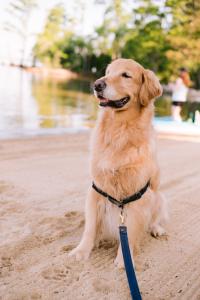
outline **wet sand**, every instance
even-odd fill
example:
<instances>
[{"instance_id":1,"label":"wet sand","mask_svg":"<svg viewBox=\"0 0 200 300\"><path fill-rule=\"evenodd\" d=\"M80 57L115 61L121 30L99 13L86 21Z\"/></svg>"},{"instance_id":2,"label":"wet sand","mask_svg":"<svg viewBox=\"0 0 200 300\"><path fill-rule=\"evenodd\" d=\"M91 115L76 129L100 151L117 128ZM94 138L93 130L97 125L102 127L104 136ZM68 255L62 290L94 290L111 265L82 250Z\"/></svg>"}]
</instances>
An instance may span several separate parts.
<instances>
[{"instance_id":1,"label":"wet sand","mask_svg":"<svg viewBox=\"0 0 200 300\"><path fill-rule=\"evenodd\" d=\"M85 198L90 181L88 169L88 134L84 134L43 137L19 140L0 141L0 163L1 167L0 186L0 300L24 300L29 299L64 300L126 300L130 298L124 271L115 268L113 262L116 252L116 246L106 242L92 252L91 259L86 262L75 262L67 257L67 253L77 244L83 231L84 219L83 211ZM200 226L200 142L160 138L158 142L158 152L162 175L161 188L171 203L171 221L168 227L168 237L157 239L147 235L145 239L139 255L135 258L139 283L144 300L167 300L171 299L192 300L200 299L200 236L199 232Z\"/></svg>"}]
</instances>

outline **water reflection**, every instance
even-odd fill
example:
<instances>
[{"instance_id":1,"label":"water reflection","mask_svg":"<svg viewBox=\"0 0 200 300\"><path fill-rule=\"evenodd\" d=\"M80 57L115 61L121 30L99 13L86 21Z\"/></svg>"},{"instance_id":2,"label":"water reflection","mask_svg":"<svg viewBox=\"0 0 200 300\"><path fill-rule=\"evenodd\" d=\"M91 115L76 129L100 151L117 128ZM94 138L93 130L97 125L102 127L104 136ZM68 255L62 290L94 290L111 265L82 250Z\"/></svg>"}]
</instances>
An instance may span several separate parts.
<instances>
[{"instance_id":1,"label":"water reflection","mask_svg":"<svg viewBox=\"0 0 200 300\"><path fill-rule=\"evenodd\" d=\"M90 127L93 125L93 122L96 118L97 108L97 104L94 100L92 94L89 93L90 82L86 81L74 80L70 80L66 82L60 82L55 80L45 79L38 78L34 76L32 82L32 93L37 102L38 106L38 116L40 120L40 128L75 128L80 129Z\"/></svg>"},{"instance_id":2,"label":"water reflection","mask_svg":"<svg viewBox=\"0 0 200 300\"><path fill-rule=\"evenodd\" d=\"M41 77L41 75L29 73L27 71L12 67L0 67L0 137L18 136L30 134L56 133L72 131L77 131L87 129L93 126L97 115L97 102L94 98L91 91L91 82L83 79L59 80ZM155 114L162 117L170 116L171 110L171 99L166 97L156 100ZM186 103L183 110L184 118L187 119L191 109L189 108L190 104Z\"/></svg>"},{"instance_id":3,"label":"water reflection","mask_svg":"<svg viewBox=\"0 0 200 300\"><path fill-rule=\"evenodd\" d=\"M0 69L0 124L0 129L4 131L23 128L28 129L32 128L37 129L39 126L37 118L37 103L32 95L30 85L31 79L31 75L14 68L2 67Z\"/></svg>"},{"instance_id":4,"label":"water reflection","mask_svg":"<svg viewBox=\"0 0 200 300\"><path fill-rule=\"evenodd\" d=\"M23 70L16 68L4 67L0 67L0 125L0 136L18 135L22 134L47 132L42 129L55 129L59 130L66 129L81 130L92 126L96 117L97 109L97 105L90 91L90 82L83 80L58 81L54 79L41 78L39 75L29 73Z\"/></svg>"}]
</instances>

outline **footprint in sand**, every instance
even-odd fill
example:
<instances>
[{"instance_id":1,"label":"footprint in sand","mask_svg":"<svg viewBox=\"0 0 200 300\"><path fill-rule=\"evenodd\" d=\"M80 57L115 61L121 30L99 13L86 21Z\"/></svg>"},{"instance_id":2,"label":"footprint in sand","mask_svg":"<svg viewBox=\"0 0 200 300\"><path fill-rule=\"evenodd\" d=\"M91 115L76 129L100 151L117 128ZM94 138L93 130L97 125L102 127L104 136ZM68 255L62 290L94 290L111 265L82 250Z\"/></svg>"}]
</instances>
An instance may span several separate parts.
<instances>
[{"instance_id":1,"label":"footprint in sand","mask_svg":"<svg viewBox=\"0 0 200 300\"><path fill-rule=\"evenodd\" d=\"M63 246L62 250L60 251L65 252L69 252L76 247L74 246L76 245L74 245L68 244L70 245Z\"/></svg>"},{"instance_id":2,"label":"footprint in sand","mask_svg":"<svg viewBox=\"0 0 200 300\"><path fill-rule=\"evenodd\" d=\"M101 249L107 250L113 248L113 249L116 248L117 244L116 241L105 240L101 240L99 243L98 248Z\"/></svg>"},{"instance_id":3,"label":"footprint in sand","mask_svg":"<svg viewBox=\"0 0 200 300\"><path fill-rule=\"evenodd\" d=\"M13 269L12 258L10 257L2 256L0 262L0 278L3 277L9 276L11 271L13 271Z\"/></svg>"},{"instance_id":4,"label":"footprint in sand","mask_svg":"<svg viewBox=\"0 0 200 300\"><path fill-rule=\"evenodd\" d=\"M0 182L0 202L1 200L0 215L1 217L6 215L10 215L9 216L13 213L19 213L21 214L24 208L25 207L21 204L19 199L27 194L26 191L21 188L17 187L13 184L11 182L1 181Z\"/></svg>"},{"instance_id":5,"label":"footprint in sand","mask_svg":"<svg viewBox=\"0 0 200 300\"><path fill-rule=\"evenodd\" d=\"M12 182L2 181L4 180L0 181L0 195L3 194L5 194L7 196L12 197L12 196L16 198L16 194L18 196L22 196L26 195L26 191L20 187L16 187Z\"/></svg>"},{"instance_id":6,"label":"footprint in sand","mask_svg":"<svg viewBox=\"0 0 200 300\"><path fill-rule=\"evenodd\" d=\"M41 274L44 279L52 281L61 281L65 282L66 285L71 285L76 279L76 281L79 280L79 276L74 274L74 272L70 266L66 266L62 267L57 267L55 268L51 267L43 271L42 272Z\"/></svg>"},{"instance_id":7,"label":"footprint in sand","mask_svg":"<svg viewBox=\"0 0 200 300\"><path fill-rule=\"evenodd\" d=\"M78 230L83 227L84 221L84 219L83 214L73 211L65 214L65 216L61 217L47 217L41 220L41 221L34 230L34 231L39 238L44 240L48 242L47 243L64 237L74 235L74 231Z\"/></svg>"},{"instance_id":8,"label":"footprint in sand","mask_svg":"<svg viewBox=\"0 0 200 300\"><path fill-rule=\"evenodd\" d=\"M81 228L84 226L84 217L83 213L76 211L70 211L65 214L65 218L66 218L69 231L73 231Z\"/></svg>"},{"instance_id":9,"label":"footprint in sand","mask_svg":"<svg viewBox=\"0 0 200 300\"><path fill-rule=\"evenodd\" d=\"M5 181L0 181L0 194L8 191L14 188L15 187L11 184Z\"/></svg>"},{"instance_id":10,"label":"footprint in sand","mask_svg":"<svg viewBox=\"0 0 200 300\"><path fill-rule=\"evenodd\" d=\"M102 293L107 294L111 292L112 292L112 286L113 286L111 282L108 282L106 279L100 278L93 280L92 284L96 292L104 292Z\"/></svg>"}]
</instances>

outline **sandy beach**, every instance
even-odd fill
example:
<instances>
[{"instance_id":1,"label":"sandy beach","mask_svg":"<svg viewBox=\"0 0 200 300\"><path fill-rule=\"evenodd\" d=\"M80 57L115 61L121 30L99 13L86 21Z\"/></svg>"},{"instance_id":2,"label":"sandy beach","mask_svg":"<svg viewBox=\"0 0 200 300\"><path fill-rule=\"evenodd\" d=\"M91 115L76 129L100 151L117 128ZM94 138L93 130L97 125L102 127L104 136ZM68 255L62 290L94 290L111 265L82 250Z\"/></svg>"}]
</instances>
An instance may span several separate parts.
<instances>
[{"instance_id":1,"label":"sandy beach","mask_svg":"<svg viewBox=\"0 0 200 300\"><path fill-rule=\"evenodd\" d=\"M117 247L107 242L102 243L99 249L94 249L90 260L85 262L75 262L72 258L68 258L67 254L79 241L83 230L84 222L84 203L88 187L91 183L88 167L89 153L88 148L89 132L83 134L41 137L13 140L5 140L0 142L0 163L1 167L0 188L0 300L26 300L30 299L59 300L126 300L130 299L127 283L124 271L116 269L113 263ZM144 241L139 255L135 258L138 278L144 300L167 300L171 299L190 300L200 299L200 233L200 184L200 142L179 140L160 137L158 141L158 153L162 177L161 188L170 202L171 220L168 226L168 236L160 239L156 239L147 235Z\"/></svg>"}]
</instances>

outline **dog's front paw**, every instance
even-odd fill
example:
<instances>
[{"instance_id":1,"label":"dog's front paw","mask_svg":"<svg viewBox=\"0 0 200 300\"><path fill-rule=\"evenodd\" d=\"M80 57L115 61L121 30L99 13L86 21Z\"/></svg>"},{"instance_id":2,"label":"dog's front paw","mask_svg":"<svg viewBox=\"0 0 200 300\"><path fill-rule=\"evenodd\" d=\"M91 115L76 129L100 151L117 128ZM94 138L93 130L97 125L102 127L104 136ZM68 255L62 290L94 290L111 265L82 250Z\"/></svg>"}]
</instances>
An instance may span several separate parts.
<instances>
[{"instance_id":1,"label":"dog's front paw","mask_svg":"<svg viewBox=\"0 0 200 300\"><path fill-rule=\"evenodd\" d=\"M90 252L91 251L87 251L89 250L82 247L78 246L72 250L68 255L70 257L76 257L74 258L78 261L83 260L87 260L89 258Z\"/></svg>"},{"instance_id":2,"label":"dog's front paw","mask_svg":"<svg viewBox=\"0 0 200 300\"><path fill-rule=\"evenodd\" d=\"M161 236L166 235L166 231L165 230L162 226L158 225L155 225L151 227L151 235L156 238Z\"/></svg>"}]
</instances>

